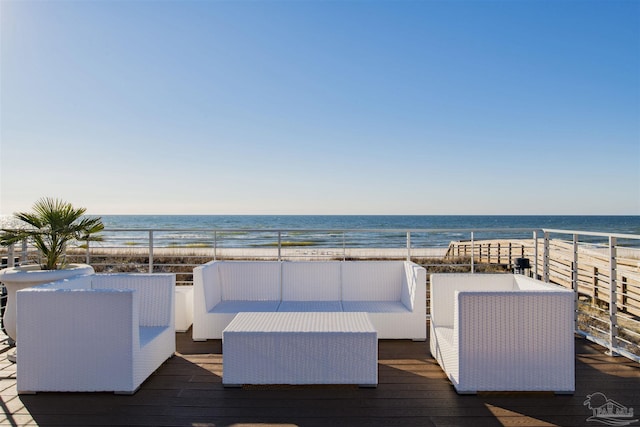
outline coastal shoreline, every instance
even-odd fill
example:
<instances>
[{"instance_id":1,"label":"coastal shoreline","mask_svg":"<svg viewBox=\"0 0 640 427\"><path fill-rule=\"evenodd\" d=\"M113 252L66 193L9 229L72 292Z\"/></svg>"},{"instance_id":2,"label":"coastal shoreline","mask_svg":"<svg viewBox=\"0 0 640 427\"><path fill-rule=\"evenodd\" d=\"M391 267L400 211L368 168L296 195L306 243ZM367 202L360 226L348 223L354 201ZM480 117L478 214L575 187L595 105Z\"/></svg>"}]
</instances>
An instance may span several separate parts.
<instances>
[{"instance_id":1,"label":"coastal shoreline","mask_svg":"<svg viewBox=\"0 0 640 427\"><path fill-rule=\"evenodd\" d=\"M442 258L447 254L448 247L428 248L411 248L409 253L408 248L343 248L281 248L280 252L275 248L194 248L162 247L153 249L153 256L186 256L220 258L277 258L279 252L281 258L311 259L328 258L387 259L405 259L410 252L411 257L428 258ZM145 256L149 254L149 248L144 247L134 248L90 248L90 256L104 255L113 256Z\"/></svg>"}]
</instances>

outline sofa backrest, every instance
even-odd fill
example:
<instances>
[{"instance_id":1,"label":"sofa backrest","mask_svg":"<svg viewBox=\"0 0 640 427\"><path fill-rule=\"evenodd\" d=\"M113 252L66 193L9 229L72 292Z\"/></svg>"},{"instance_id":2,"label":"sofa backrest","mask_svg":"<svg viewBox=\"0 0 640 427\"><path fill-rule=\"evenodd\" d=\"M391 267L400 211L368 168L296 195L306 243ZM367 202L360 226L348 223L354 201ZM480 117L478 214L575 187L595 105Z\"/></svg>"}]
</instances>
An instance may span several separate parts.
<instances>
[{"instance_id":1,"label":"sofa backrest","mask_svg":"<svg viewBox=\"0 0 640 427\"><path fill-rule=\"evenodd\" d=\"M92 279L93 275L80 275L67 279L63 279L52 282L45 284L39 285L36 287L43 289L67 289L72 290L87 289L91 289Z\"/></svg>"},{"instance_id":2,"label":"sofa backrest","mask_svg":"<svg viewBox=\"0 0 640 427\"><path fill-rule=\"evenodd\" d=\"M430 314L432 320L436 326L453 327L454 323L455 291L510 291L515 289L515 282L512 274L456 273L437 273L430 276L430 303L431 309Z\"/></svg>"},{"instance_id":3,"label":"sofa backrest","mask_svg":"<svg viewBox=\"0 0 640 427\"><path fill-rule=\"evenodd\" d=\"M135 290L138 296L140 326L167 326L173 324L175 291L175 274L163 273L118 273L114 274L96 274L92 276L92 288L97 289L120 290Z\"/></svg>"},{"instance_id":4,"label":"sofa backrest","mask_svg":"<svg viewBox=\"0 0 640 427\"><path fill-rule=\"evenodd\" d=\"M567 291L567 288L562 287L562 286L544 282L522 275L514 275L515 287L516 289L524 291Z\"/></svg>"},{"instance_id":5,"label":"sofa backrest","mask_svg":"<svg viewBox=\"0 0 640 427\"><path fill-rule=\"evenodd\" d=\"M402 289L403 277L405 274L403 261L387 261L383 262L373 261L347 261L342 263L342 301L400 301L402 297Z\"/></svg>"},{"instance_id":6,"label":"sofa backrest","mask_svg":"<svg viewBox=\"0 0 640 427\"><path fill-rule=\"evenodd\" d=\"M341 301L341 261L304 261L288 262L286 261L282 263L282 301Z\"/></svg>"},{"instance_id":7,"label":"sofa backrest","mask_svg":"<svg viewBox=\"0 0 640 427\"><path fill-rule=\"evenodd\" d=\"M281 296L280 286L281 276L281 267L280 262L274 261L224 261L217 262L218 268L218 273L221 286L220 289L222 301L236 300L255 301L275 301L280 300Z\"/></svg>"}]
</instances>

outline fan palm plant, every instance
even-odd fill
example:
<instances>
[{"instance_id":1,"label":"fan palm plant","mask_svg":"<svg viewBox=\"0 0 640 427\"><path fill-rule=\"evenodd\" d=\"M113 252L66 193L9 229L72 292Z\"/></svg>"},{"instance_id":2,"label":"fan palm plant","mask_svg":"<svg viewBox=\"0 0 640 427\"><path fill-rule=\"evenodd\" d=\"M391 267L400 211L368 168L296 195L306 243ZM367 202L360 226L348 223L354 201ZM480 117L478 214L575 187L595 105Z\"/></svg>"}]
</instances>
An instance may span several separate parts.
<instances>
[{"instance_id":1,"label":"fan palm plant","mask_svg":"<svg viewBox=\"0 0 640 427\"><path fill-rule=\"evenodd\" d=\"M29 238L44 256L45 263L40 267L44 270L55 270L64 266L64 255L68 242L77 241L100 240L94 234L103 230L104 226L100 218L83 217L87 208L74 208L72 204L59 199L49 198L42 198L33 205L32 212L15 213L14 217L27 225L27 227L15 230L3 229L0 235L0 244L6 246Z\"/></svg>"}]
</instances>

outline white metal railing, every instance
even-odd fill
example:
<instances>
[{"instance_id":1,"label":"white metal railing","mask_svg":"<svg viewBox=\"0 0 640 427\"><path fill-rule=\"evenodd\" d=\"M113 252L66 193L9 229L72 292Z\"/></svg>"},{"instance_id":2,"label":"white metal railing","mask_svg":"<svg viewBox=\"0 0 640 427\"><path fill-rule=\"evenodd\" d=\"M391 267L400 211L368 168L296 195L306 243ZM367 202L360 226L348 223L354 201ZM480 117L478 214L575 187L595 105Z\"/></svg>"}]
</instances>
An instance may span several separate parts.
<instances>
[{"instance_id":1,"label":"white metal railing","mask_svg":"<svg viewBox=\"0 0 640 427\"><path fill-rule=\"evenodd\" d=\"M640 362L640 235L618 234L548 229L237 229L113 229L104 231L112 238L103 242L87 244L83 251L67 254L74 262L81 261L92 264L97 271L123 271L176 272L179 284L191 284L193 267L213 259L327 259L390 258L416 260L430 270L461 266L472 272L478 272L480 266L500 264L507 270L512 269L514 258L525 257L532 260L529 274L544 281L558 284L575 290L575 320L577 333L606 347L611 355L620 354ZM16 247L10 246L5 253L8 265L35 261L33 247L24 242ZM379 254L363 245L372 235L386 236L392 247L380 248ZM433 245L434 241L444 242L451 235L457 236L458 253L445 256L447 245ZM305 246L305 236L323 235L321 244L311 247ZM496 243L496 238L524 242L515 249L508 243ZM189 235L189 244L179 244L185 235ZM257 247L250 245L256 238L263 243Z\"/></svg>"},{"instance_id":2,"label":"white metal railing","mask_svg":"<svg viewBox=\"0 0 640 427\"><path fill-rule=\"evenodd\" d=\"M460 234L468 234L470 242L474 240L474 235L481 233L492 233L519 234L518 238L522 238L524 233L532 234L538 231L531 229L341 229L337 230L331 229L217 229L213 230L191 229L113 229L104 231L114 233L127 232L148 233L147 244L148 252L153 260L153 249L159 247L154 243L159 240L155 237L160 233L198 233L208 237L207 241L213 257L217 259L225 248L221 242L233 240L233 233L253 233L262 235L272 233L276 239L273 245L276 259L282 259L285 255L285 242L282 235L293 233L304 234L321 233L327 235L338 234L340 238L334 238L335 245L331 247L339 252L332 252L332 256L346 259L349 255L349 249L354 247L349 245L347 235L352 234L363 235L375 233L394 234L402 236L403 244L402 249L406 251L406 259L419 255L420 246L412 244L412 236L422 234L435 235L454 232ZM189 249L189 246L175 246L175 248ZM474 254L471 254L471 264L474 264L473 260ZM126 242L131 245L137 242ZM293 257L291 253L286 256ZM292 242L294 247L296 242Z\"/></svg>"},{"instance_id":3,"label":"white metal railing","mask_svg":"<svg viewBox=\"0 0 640 427\"><path fill-rule=\"evenodd\" d=\"M544 281L561 284L574 290L576 306L575 314L576 332L588 339L607 347L609 355L623 355L640 363L640 235L617 234L551 229L544 229ZM581 242L581 238L590 238L588 243Z\"/></svg>"},{"instance_id":4,"label":"white metal railing","mask_svg":"<svg viewBox=\"0 0 640 427\"><path fill-rule=\"evenodd\" d=\"M413 259L426 267L441 268L453 263L464 271L476 271L482 263L489 264L490 260L483 259L489 253L501 248L481 243L475 245L476 250L457 260L443 260L451 239L465 239L473 245L476 238L486 238L498 235L505 239L526 239L526 253L531 252L533 230L528 229L283 229L108 229L104 230L105 240L101 242L85 242L85 250L68 251L68 262L84 262L90 264L99 272L176 272L178 285L191 285L193 268L213 259L342 259ZM21 248L10 247L9 251L17 255L20 263L39 262L38 255L33 248L23 244ZM514 259L524 254L524 248L520 255L505 254L499 263L510 269ZM381 249L372 249L368 243L373 236L379 239ZM306 240L313 241L319 234L322 245L304 246ZM257 240L261 241L261 245L250 245Z\"/></svg>"}]
</instances>

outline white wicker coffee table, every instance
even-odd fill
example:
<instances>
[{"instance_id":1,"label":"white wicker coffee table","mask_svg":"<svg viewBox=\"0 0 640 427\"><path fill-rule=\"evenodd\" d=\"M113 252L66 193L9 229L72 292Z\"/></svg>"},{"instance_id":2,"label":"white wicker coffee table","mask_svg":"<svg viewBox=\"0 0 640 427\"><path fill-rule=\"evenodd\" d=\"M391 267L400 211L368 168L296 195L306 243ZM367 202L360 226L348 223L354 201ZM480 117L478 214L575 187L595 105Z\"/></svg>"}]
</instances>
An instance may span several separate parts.
<instances>
[{"instance_id":1,"label":"white wicker coffee table","mask_svg":"<svg viewBox=\"0 0 640 427\"><path fill-rule=\"evenodd\" d=\"M362 387L376 387L378 380L377 362L378 358L377 333L365 312L243 312L238 314L223 332L223 383L225 387L240 386L244 384L356 384Z\"/></svg>"}]
</instances>

